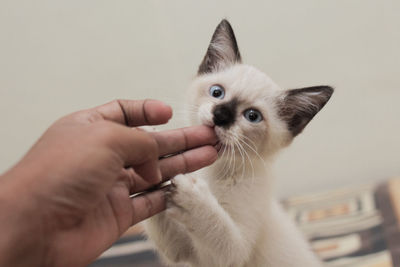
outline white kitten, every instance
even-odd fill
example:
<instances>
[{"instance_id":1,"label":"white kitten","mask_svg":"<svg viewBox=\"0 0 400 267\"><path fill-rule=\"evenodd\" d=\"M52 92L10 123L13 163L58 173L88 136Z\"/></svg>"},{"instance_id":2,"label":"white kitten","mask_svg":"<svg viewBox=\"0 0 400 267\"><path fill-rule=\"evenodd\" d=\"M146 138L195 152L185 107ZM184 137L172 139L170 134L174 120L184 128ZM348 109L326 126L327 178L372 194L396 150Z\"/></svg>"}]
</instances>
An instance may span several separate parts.
<instances>
[{"instance_id":1,"label":"white kitten","mask_svg":"<svg viewBox=\"0 0 400 267\"><path fill-rule=\"evenodd\" d=\"M182 263L192 266L238 266L307 267L320 266L320 262L314 255L306 242L272 196L272 180L270 167L277 152L291 143L293 139L328 101L333 91L332 87L322 86L290 90L282 90L266 75L254 67L242 64L240 55L233 31L229 23L224 19L216 29L207 52L199 68L198 76L191 85L189 93L191 107L190 118L193 124L203 124L214 126L221 145L219 160L210 167L188 175L179 175L175 177L168 201L168 210L146 221L146 233L152 239L163 258L169 264L174 265Z\"/></svg>"}]
</instances>

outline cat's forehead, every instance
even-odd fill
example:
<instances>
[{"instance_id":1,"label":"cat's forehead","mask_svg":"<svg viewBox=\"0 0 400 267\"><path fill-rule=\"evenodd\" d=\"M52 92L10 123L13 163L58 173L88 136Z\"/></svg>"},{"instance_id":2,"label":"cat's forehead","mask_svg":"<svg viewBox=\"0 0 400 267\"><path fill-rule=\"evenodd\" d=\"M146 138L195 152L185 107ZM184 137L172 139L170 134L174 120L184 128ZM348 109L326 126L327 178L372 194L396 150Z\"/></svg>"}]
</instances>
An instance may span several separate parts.
<instances>
[{"instance_id":1,"label":"cat's forehead","mask_svg":"<svg viewBox=\"0 0 400 267\"><path fill-rule=\"evenodd\" d=\"M223 71L209 75L208 80L207 78L209 84L218 84L224 87L227 92L227 95L238 98L267 98L272 96L281 89L263 72L252 66L241 64L237 64Z\"/></svg>"}]
</instances>

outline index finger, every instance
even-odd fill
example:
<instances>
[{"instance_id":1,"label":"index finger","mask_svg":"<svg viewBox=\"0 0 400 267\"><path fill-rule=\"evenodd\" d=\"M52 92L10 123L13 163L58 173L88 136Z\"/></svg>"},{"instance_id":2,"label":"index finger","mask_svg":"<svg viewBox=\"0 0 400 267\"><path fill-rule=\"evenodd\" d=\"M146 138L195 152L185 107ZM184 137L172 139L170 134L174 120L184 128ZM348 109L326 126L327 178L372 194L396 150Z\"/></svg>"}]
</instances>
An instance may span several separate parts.
<instances>
[{"instance_id":1,"label":"index finger","mask_svg":"<svg viewBox=\"0 0 400 267\"><path fill-rule=\"evenodd\" d=\"M167 123L172 116L172 111L171 107L158 100L147 99L143 100L115 100L106 104L93 108L97 112L105 119L132 127L146 125L154 125Z\"/></svg>"},{"instance_id":2,"label":"index finger","mask_svg":"<svg viewBox=\"0 0 400 267\"><path fill-rule=\"evenodd\" d=\"M217 141L216 135L213 129L209 127L202 125L198 125L200 126L195 126L177 129L164 131L160 132L149 132L154 137L158 144L159 154L160 156L164 156L184 151L202 146L209 145L215 145Z\"/></svg>"}]
</instances>

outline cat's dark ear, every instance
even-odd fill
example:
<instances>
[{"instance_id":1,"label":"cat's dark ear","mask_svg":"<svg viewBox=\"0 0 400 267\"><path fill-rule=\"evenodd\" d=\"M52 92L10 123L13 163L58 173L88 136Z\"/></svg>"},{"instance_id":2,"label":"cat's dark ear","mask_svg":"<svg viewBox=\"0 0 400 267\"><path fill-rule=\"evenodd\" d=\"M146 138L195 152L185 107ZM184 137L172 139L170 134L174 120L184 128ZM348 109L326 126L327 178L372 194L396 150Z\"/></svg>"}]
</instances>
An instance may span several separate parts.
<instances>
[{"instance_id":1,"label":"cat's dark ear","mask_svg":"<svg viewBox=\"0 0 400 267\"><path fill-rule=\"evenodd\" d=\"M204 57L202 62L199 67L198 72L199 75L214 72L225 68L236 63L241 63L241 58L239 50L233 30L229 22L225 19L220 22L215 31L213 35L206 54Z\"/></svg>"},{"instance_id":2,"label":"cat's dark ear","mask_svg":"<svg viewBox=\"0 0 400 267\"><path fill-rule=\"evenodd\" d=\"M329 86L313 86L315 87L310 87L298 89L294 89L285 91L283 96L280 100L278 106L279 110L278 114L283 120L287 122L288 128L294 137L295 136L302 132L304 128L311 120L324 106L330 98L333 92L333 88Z\"/></svg>"}]
</instances>

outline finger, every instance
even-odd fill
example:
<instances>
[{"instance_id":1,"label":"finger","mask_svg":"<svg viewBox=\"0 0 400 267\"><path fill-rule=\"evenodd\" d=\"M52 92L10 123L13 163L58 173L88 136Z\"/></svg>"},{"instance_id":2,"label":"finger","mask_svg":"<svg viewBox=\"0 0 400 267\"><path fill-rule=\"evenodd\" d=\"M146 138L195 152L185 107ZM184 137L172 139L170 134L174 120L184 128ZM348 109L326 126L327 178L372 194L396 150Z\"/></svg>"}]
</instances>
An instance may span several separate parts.
<instances>
[{"instance_id":1,"label":"finger","mask_svg":"<svg viewBox=\"0 0 400 267\"><path fill-rule=\"evenodd\" d=\"M145 100L115 100L106 104L96 107L92 109L101 115L105 119L132 127L136 126L147 125L154 125L167 123L172 116L172 111L171 107L158 100L153 100L147 99Z\"/></svg>"},{"instance_id":2,"label":"finger","mask_svg":"<svg viewBox=\"0 0 400 267\"><path fill-rule=\"evenodd\" d=\"M141 192L143 192L155 186L156 184L148 181L144 179L139 175L137 174L133 168L122 169L120 176L118 178L124 182L129 191L130 195Z\"/></svg>"},{"instance_id":3,"label":"finger","mask_svg":"<svg viewBox=\"0 0 400 267\"><path fill-rule=\"evenodd\" d=\"M162 175L164 181L177 175L195 171L204 167L210 165L215 162L218 156L217 150L212 146L205 146L190 150L183 153L170 157L160 160L160 168Z\"/></svg>"},{"instance_id":4,"label":"finger","mask_svg":"<svg viewBox=\"0 0 400 267\"><path fill-rule=\"evenodd\" d=\"M165 190L158 190L153 192L148 193L137 196L132 199L131 200L133 212L132 225L133 225L158 213L165 210L166 206L165 195Z\"/></svg>"},{"instance_id":5,"label":"finger","mask_svg":"<svg viewBox=\"0 0 400 267\"><path fill-rule=\"evenodd\" d=\"M143 164L134 166L135 169L137 174L141 177L143 177L143 179L151 184L157 184L161 182L162 181L162 177L160 169L158 163L158 161L148 161Z\"/></svg>"},{"instance_id":6,"label":"finger","mask_svg":"<svg viewBox=\"0 0 400 267\"><path fill-rule=\"evenodd\" d=\"M172 177L176 176L176 175L194 171L207 166L213 163L217 158L217 152L215 148L211 146L202 147L187 151L181 154L176 155L171 157L160 160L159 164L162 176L162 180L165 181ZM142 192L151 188L154 187L155 184L148 181L144 179L139 175L131 168L127 168L129 169L125 169L121 172L120 179L124 181L131 194Z\"/></svg>"},{"instance_id":7,"label":"finger","mask_svg":"<svg viewBox=\"0 0 400 267\"><path fill-rule=\"evenodd\" d=\"M145 180L152 184L158 184L161 180L161 173L159 168L158 155L158 146L155 140L149 135L147 133L143 135L141 131L135 131L136 133L133 137L131 129L127 129L131 134L131 142L129 145L125 145L126 149L126 157L127 161L125 166L132 166L135 170L135 172Z\"/></svg>"},{"instance_id":8,"label":"finger","mask_svg":"<svg viewBox=\"0 0 400 267\"><path fill-rule=\"evenodd\" d=\"M159 148L159 155L162 156L172 154L205 145L213 145L217 142L217 138L215 133L213 129L206 126L202 125L200 126L196 126L178 129L159 132L151 132L150 134L154 137L158 144Z\"/></svg>"},{"instance_id":9,"label":"finger","mask_svg":"<svg viewBox=\"0 0 400 267\"><path fill-rule=\"evenodd\" d=\"M124 165L123 167L133 167L138 175L139 175L146 180L153 183L157 183L161 181L161 175L158 164L158 145L154 138L148 133L113 123L104 121L96 124L96 131L103 135L105 140L101 141L110 147L112 151L118 154Z\"/></svg>"}]
</instances>

